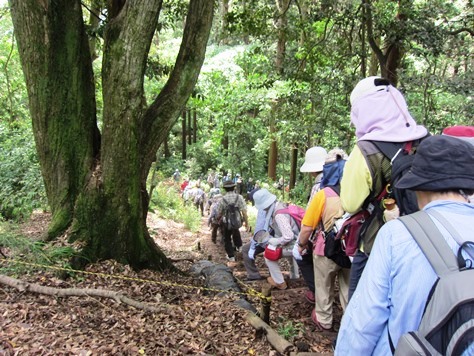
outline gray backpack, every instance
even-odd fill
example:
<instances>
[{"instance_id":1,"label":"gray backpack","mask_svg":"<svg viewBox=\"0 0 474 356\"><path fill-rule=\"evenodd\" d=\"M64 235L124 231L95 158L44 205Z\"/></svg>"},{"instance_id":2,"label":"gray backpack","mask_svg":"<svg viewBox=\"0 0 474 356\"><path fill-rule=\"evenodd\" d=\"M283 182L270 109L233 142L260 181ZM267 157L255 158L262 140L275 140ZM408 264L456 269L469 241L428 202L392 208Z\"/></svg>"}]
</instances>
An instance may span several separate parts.
<instances>
[{"instance_id":1,"label":"gray backpack","mask_svg":"<svg viewBox=\"0 0 474 356\"><path fill-rule=\"evenodd\" d=\"M416 241L437 274L439 278L430 292L423 316L418 330L410 332L401 336L395 349L389 334L390 345L396 356L427 355L460 355L470 347L474 347L474 272L472 260L465 260L460 252L471 242L463 243L460 248L456 257L427 212L421 211L400 218ZM445 218L435 211L434 215L456 240L458 233Z\"/></svg>"}]
</instances>

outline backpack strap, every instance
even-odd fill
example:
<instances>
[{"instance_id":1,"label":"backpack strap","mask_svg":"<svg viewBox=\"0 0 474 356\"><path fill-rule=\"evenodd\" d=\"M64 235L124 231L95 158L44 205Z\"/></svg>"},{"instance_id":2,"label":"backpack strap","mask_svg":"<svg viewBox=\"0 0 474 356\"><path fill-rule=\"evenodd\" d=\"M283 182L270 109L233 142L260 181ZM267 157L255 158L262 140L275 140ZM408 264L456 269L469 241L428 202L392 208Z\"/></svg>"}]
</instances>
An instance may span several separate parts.
<instances>
[{"instance_id":1,"label":"backpack strap","mask_svg":"<svg viewBox=\"0 0 474 356\"><path fill-rule=\"evenodd\" d=\"M443 236L426 211L420 211L415 213L398 218L407 228L417 243L428 260L438 276L441 276L448 273L459 270L456 258ZM451 234L452 231L449 226L445 226Z\"/></svg>"}]
</instances>

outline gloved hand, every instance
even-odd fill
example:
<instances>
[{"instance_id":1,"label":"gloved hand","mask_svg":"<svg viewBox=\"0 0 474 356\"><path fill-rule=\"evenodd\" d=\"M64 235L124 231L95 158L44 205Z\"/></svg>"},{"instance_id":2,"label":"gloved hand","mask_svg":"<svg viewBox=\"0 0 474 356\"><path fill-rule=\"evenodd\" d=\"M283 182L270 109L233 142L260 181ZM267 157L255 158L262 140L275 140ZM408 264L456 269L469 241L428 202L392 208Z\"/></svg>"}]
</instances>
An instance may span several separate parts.
<instances>
[{"instance_id":1,"label":"gloved hand","mask_svg":"<svg viewBox=\"0 0 474 356\"><path fill-rule=\"evenodd\" d=\"M387 209L385 209L383 214L384 218L385 221L387 222L394 219L397 219L400 215L399 209L397 205L395 205L391 210Z\"/></svg>"},{"instance_id":2,"label":"gloved hand","mask_svg":"<svg viewBox=\"0 0 474 356\"><path fill-rule=\"evenodd\" d=\"M252 260L256 259L255 258L255 247L251 246L248 253L248 257Z\"/></svg>"},{"instance_id":3,"label":"gloved hand","mask_svg":"<svg viewBox=\"0 0 474 356\"><path fill-rule=\"evenodd\" d=\"M280 239L278 238L272 238L274 237L268 239L268 244L275 246L278 246L280 243Z\"/></svg>"},{"instance_id":4,"label":"gloved hand","mask_svg":"<svg viewBox=\"0 0 474 356\"><path fill-rule=\"evenodd\" d=\"M302 260L302 257L299 252L299 248L297 247L299 247L297 243L295 243L293 248L292 251L293 256L295 260Z\"/></svg>"}]
</instances>

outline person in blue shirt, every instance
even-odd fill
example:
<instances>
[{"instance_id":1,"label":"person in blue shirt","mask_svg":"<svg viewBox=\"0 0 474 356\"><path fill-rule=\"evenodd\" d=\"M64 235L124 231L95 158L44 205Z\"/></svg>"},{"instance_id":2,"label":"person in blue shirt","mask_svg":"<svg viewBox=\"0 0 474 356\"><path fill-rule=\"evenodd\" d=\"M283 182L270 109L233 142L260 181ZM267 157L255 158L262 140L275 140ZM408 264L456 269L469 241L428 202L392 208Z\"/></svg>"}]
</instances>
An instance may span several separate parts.
<instances>
[{"instance_id":1,"label":"person in blue shirt","mask_svg":"<svg viewBox=\"0 0 474 356\"><path fill-rule=\"evenodd\" d=\"M386 223L379 231L366 267L344 314L337 339L335 355L392 355L389 334L395 348L401 335L418 329L430 291L437 279L437 275L416 242L402 222L397 219ZM411 189L416 192L419 208L429 213L435 211L452 223L460 237L455 240L442 225L439 221L431 217L451 248L453 253L457 254L460 244L466 240L472 240L472 226L474 226L474 204L470 204L469 197L474 191L474 148L468 143L453 137L437 135L426 138L420 145L409 172L397 184L398 188ZM463 256L472 260L474 256L472 249L463 249ZM473 355L474 350L473 344L467 354Z\"/></svg>"}]
</instances>

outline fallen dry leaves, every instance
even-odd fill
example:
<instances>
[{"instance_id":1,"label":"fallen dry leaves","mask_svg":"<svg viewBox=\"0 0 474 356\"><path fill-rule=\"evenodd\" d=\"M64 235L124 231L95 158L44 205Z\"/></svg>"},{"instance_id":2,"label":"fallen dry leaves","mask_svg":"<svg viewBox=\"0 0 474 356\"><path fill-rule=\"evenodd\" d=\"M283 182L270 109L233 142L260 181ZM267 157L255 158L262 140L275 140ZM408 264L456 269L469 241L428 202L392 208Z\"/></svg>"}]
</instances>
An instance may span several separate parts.
<instances>
[{"instance_id":1,"label":"fallen dry leaves","mask_svg":"<svg viewBox=\"0 0 474 356\"><path fill-rule=\"evenodd\" d=\"M110 260L88 266L87 271L152 281L127 280L94 274L82 275L66 280L59 279L54 271L46 270L20 278L29 282L57 288L97 288L119 291L129 297L159 308L159 313L144 312L109 299L99 299L88 297L55 298L39 294L23 293L6 286L0 286L0 355L186 355L276 355L267 341L244 320L245 311L234 304L239 295L219 296L202 288L204 279L197 279L190 276L148 271L135 272L128 267ZM312 306L304 300L303 294L305 290L302 280L290 281L289 291L274 291L271 312L271 325L276 331L284 325L300 325L299 329L289 341L298 346L303 351L330 352L335 333L322 334L315 332L310 319ZM222 243L213 244L204 218L201 232L194 234L186 230L182 225L150 215L148 222L152 235L169 257L180 261L175 264L183 271L188 271L194 261L206 259L210 256L214 262L225 264L225 254ZM36 213L24 228L33 238L39 236L47 228L48 216ZM246 273L240 258L237 254L237 262L230 266L237 278L243 280ZM249 286L258 290L264 281L242 283L243 291ZM249 296L248 300L258 308L259 299ZM261 258L257 264L266 271ZM340 307L335 318L340 319ZM243 233L244 241L250 238Z\"/></svg>"}]
</instances>

